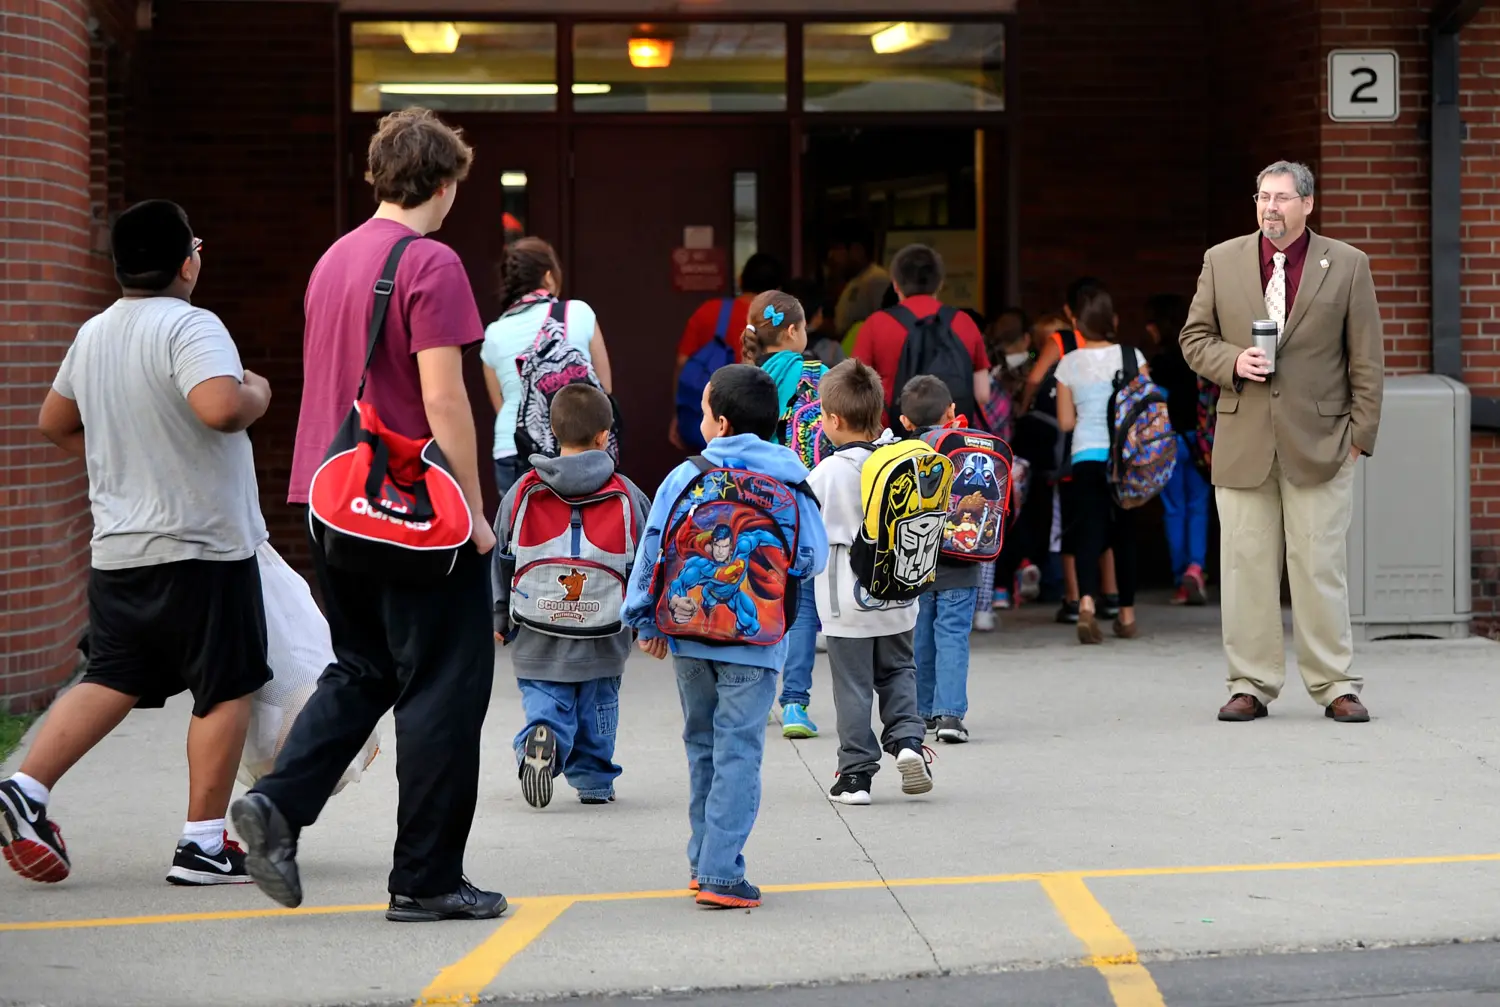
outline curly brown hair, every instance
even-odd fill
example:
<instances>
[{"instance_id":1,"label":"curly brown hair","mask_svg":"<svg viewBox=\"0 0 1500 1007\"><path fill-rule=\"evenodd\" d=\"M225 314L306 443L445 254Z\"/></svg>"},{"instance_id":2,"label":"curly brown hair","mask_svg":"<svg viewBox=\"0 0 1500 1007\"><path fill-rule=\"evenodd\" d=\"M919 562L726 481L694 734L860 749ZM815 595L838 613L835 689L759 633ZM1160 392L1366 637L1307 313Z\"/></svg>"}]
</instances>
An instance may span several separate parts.
<instances>
[{"instance_id":1,"label":"curly brown hair","mask_svg":"<svg viewBox=\"0 0 1500 1007\"><path fill-rule=\"evenodd\" d=\"M741 335L741 356L747 362L758 365L773 353L788 328L806 321L803 305L794 297L777 289L760 292L751 302L747 312L747 324Z\"/></svg>"},{"instance_id":2,"label":"curly brown hair","mask_svg":"<svg viewBox=\"0 0 1500 1007\"><path fill-rule=\"evenodd\" d=\"M368 147L366 180L372 185L377 202L395 203L404 209L412 209L426 203L446 184L464 181L474 158L472 148L465 143L460 129L447 125L430 110L415 106L388 114L381 119Z\"/></svg>"}]
</instances>

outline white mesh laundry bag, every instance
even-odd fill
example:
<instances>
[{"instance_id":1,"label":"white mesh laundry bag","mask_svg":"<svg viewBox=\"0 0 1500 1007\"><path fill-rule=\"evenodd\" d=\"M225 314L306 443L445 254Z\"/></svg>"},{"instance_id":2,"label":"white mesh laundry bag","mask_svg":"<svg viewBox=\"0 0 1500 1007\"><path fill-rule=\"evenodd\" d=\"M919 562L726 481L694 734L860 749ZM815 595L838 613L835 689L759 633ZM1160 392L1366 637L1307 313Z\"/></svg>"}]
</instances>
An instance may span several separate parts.
<instances>
[{"instance_id":1,"label":"white mesh laundry bag","mask_svg":"<svg viewBox=\"0 0 1500 1007\"><path fill-rule=\"evenodd\" d=\"M252 696L251 716L237 779L248 787L270 772L296 718L312 694L323 671L334 659L329 628L305 580L291 568L267 542L258 547L257 557L262 584L267 631L268 661L274 677ZM341 777L333 793L358 779L379 752L379 731L375 730Z\"/></svg>"}]
</instances>

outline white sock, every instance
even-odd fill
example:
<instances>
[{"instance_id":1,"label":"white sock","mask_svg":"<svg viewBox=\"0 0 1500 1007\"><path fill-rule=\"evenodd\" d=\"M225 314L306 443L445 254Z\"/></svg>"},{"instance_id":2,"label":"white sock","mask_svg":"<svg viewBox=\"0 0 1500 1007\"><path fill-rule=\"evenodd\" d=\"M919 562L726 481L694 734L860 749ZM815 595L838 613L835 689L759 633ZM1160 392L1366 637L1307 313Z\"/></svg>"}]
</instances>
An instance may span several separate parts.
<instances>
[{"instance_id":1,"label":"white sock","mask_svg":"<svg viewBox=\"0 0 1500 1007\"><path fill-rule=\"evenodd\" d=\"M16 772L11 778L31 802L46 806L50 797L50 789L24 773Z\"/></svg>"},{"instance_id":2,"label":"white sock","mask_svg":"<svg viewBox=\"0 0 1500 1007\"><path fill-rule=\"evenodd\" d=\"M225 819L199 821L186 821L182 835L182 843L195 842L205 854L215 855L223 850Z\"/></svg>"}]
</instances>

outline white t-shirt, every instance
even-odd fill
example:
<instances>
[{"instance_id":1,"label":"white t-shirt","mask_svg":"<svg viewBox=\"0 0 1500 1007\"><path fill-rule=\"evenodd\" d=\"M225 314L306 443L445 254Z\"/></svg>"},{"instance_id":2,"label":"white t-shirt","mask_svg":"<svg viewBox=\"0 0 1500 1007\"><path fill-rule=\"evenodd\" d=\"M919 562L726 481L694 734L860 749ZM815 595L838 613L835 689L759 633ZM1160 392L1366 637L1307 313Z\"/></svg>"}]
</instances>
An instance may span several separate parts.
<instances>
[{"instance_id":1,"label":"white t-shirt","mask_svg":"<svg viewBox=\"0 0 1500 1007\"><path fill-rule=\"evenodd\" d=\"M175 297L123 298L82 325L53 382L53 391L77 403L84 427L85 456L93 521L92 566L102 570L143 567L193 559L229 561L248 559L268 536L259 503L251 444L247 432L223 433L205 426L186 401L188 393L200 382L222 376L244 379L240 357L227 329L216 315Z\"/></svg>"},{"instance_id":2,"label":"white t-shirt","mask_svg":"<svg viewBox=\"0 0 1500 1007\"><path fill-rule=\"evenodd\" d=\"M1072 436L1072 461L1108 461L1109 446L1108 404L1114 389L1114 377L1123 367L1122 346L1111 345L1097 348L1081 348L1063 356L1055 371L1056 380L1071 390L1077 414L1077 421ZM1139 368L1144 368L1147 362L1139 350L1134 350Z\"/></svg>"},{"instance_id":3,"label":"white t-shirt","mask_svg":"<svg viewBox=\"0 0 1500 1007\"><path fill-rule=\"evenodd\" d=\"M503 403L495 422L493 457L497 459L511 457L517 453L514 439L522 390L516 359L533 345L550 309L550 302L538 302L518 311L506 314L486 327L481 353L482 360L499 378ZM580 300L567 300L564 317L567 343L578 348L592 364L590 346L596 327L596 314L588 304Z\"/></svg>"}]
</instances>

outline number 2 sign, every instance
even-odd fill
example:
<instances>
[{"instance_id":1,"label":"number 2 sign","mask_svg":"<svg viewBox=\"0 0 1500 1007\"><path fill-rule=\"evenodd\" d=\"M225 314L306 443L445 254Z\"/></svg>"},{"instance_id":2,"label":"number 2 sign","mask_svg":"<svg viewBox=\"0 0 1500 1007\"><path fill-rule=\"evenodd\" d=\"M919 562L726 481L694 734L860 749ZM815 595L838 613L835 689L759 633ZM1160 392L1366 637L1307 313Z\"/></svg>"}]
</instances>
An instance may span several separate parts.
<instances>
[{"instance_id":1,"label":"number 2 sign","mask_svg":"<svg viewBox=\"0 0 1500 1007\"><path fill-rule=\"evenodd\" d=\"M1333 50L1328 55L1329 116L1334 121L1395 121L1399 115L1399 66L1397 53L1390 50Z\"/></svg>"}]
</instances>

